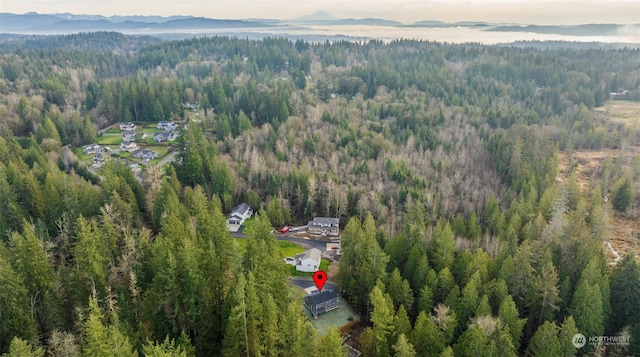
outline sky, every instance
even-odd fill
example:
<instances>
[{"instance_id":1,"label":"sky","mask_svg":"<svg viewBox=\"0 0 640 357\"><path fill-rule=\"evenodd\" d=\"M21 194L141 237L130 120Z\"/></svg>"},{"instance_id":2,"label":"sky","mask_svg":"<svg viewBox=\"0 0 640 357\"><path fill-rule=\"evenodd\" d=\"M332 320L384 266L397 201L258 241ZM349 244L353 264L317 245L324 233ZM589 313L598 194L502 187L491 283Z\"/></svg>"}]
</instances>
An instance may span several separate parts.
<instances>
[{"instance_id":1,"label":"sky","mask_svg":"<svg viewBox=\"0 0 640 357\"><path fill-rule=\"evenodd\" d=\"M423 20L438 20L447 22L464 21L483 21L497 23L548 24L621 23L640 23L640 0L440 0L314 0L310 1L276 0L128 0L0 0L0 12L23 13L27 12L88 14L109 16L114 15L187 15L229 19L263 18L290 19L310 14L320 10L326 11L338 18L357 18L372 17L383 18L408 23Z\"/></svg>"}]
</instances>

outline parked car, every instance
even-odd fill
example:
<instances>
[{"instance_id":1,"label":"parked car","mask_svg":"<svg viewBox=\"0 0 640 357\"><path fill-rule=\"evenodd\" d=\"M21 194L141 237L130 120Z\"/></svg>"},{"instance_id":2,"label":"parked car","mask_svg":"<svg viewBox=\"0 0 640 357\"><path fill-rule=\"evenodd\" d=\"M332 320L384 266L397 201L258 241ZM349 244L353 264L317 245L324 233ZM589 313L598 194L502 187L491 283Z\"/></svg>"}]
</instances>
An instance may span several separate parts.
<instances>
[{"instance_id":1,"label":"parked car","mask_svg":"<svg viewBox=\"0 0 640 357\"><path fill-rule=\"evenodd\" d=\"M280 233L285 233L289 232L290 228L289 226L284 226L280 231Z\"/></svg>"}]
</instances>

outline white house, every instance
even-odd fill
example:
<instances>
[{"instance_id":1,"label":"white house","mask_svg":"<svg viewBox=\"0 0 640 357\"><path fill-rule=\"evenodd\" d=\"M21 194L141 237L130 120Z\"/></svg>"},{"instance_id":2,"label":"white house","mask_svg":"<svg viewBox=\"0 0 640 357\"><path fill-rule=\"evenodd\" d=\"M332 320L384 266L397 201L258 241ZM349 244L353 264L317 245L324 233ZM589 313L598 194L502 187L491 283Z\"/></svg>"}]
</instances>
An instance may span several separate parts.
<instances>
[{"instance_id":1,"label":"white house","mask_svg":"<svg viewBox=\"0 0 640 357\"><path fill-rule=\"evenodd\" d=\"M159 129L168 130L173 130L177 129L178 125L175 122L171 121L162 121L158 122L157 126Z\"/></svg>"},{"instance_id":2,"label":"white house","mask_svg":"<svg viewBox=\"0 0 640 357\"><path fill-rule=\"evenodd\" d=\"M319 269L321 260L321 251L316 248L312 248L304 253L296 255L295 259L296 263L296 270L304 272L315 272Z\"/></svg>"},{"instance_id":3,"label":"white house","mask_svg":"<svg viewBox=\"0 0 640 357\"><path fill-rule=\"evenodd\" d=\"M130 122L121 122L119 125L120 130L125 131L134 131L136 127L135 124L134 124Z\"/></svg>"},{"instance_id":4,"label":"white house","mask_svg":"<svg viewBox=\"0 0 640 357\"><path fill-rule=\"evenodd\" d=\"M253 211L247 203L243 203L235 207L234 207L229 218L227 220L227 225L230 232L237 232L244 223L246 219L252 216Z\"/></svg>"},{"instance_id":5,"label":"white house","mask_svg":"<svg viewBox=\"0 0 640 357\"><path fill-rule=\"evenodd\" d=\"M138 143L126 141L120 144L120 148L122 151L131 152L132 152L139 149Z\"/></svg>"}]
</instances>

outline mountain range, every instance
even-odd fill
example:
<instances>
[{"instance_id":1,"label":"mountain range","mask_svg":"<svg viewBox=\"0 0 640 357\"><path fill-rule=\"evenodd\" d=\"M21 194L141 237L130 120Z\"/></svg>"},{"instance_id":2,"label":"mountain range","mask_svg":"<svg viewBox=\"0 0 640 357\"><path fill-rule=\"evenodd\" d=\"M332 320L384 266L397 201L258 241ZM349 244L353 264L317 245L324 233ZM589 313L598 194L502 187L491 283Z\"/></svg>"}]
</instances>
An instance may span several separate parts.
<instances>
[{"instance_id":1,"label":"mountain range","mask_svg":"<svg viewBox=\"0 0 640 357\"><path fill-rule=\"evenodd\" d=\"M67 13L53 14L41 14L33 12L22 14L0 13L0 33L31 34L70 33L85 31L110 31L145 34L154 33L171 33L183 31L201 31L221 29L255 29L297 26L341 26L348 25L435 28L465 27L488 31L511 32L530 32L542 34L552 34L578 36L605 36L640 33L640 24L621 25L617 24L591 24L567 26L554 25L550 26L502 24L492 24L484 22L468 21L449 23L433 20L427 20L406 24L391 20L376 18L337 18L325 11L319 11L310 15L288 20L260 19L231 20L189 16L121 16L79 15Z\"/></svg>"}]
</instances>

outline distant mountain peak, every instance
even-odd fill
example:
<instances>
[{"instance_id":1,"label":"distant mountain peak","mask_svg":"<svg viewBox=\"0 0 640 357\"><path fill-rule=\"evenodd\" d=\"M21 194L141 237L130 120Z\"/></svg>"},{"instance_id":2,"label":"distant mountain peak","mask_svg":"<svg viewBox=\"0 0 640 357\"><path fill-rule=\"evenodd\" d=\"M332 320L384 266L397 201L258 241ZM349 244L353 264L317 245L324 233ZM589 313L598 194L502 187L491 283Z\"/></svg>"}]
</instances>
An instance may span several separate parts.
<instances>
[{"instance_id":1,"label":"distant mountain peak","mask_svg":"<svg viewBox=\"0 0 640 357\"><path fill-rule=\"evenodd\" d=\"M319 10L321 11L317 11L310 15L306 15L295 19L293 20L302 21L327 21L334 20L338 19L336 18L332 15L326 11L325 11Z\"/></svg>"}]
</instances>

